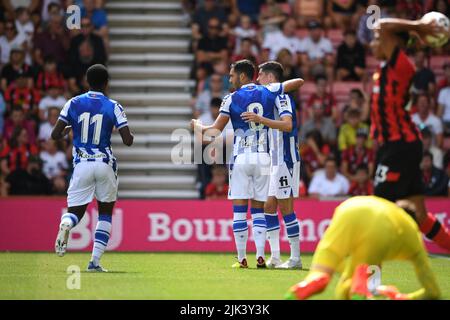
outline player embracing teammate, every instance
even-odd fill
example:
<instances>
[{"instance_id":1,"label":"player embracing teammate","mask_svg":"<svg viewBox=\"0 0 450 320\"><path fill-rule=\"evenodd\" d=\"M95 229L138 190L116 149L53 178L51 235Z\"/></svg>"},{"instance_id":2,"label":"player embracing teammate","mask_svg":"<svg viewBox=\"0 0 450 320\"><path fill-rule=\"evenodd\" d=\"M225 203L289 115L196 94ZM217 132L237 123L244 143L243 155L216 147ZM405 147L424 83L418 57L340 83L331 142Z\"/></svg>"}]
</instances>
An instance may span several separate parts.
<instances>
[{"instance_id":1,"label":"player embracing teammate","mask_svg":"<svg viewBox=\"0 0 450 320\"><path fill-rule=\"evenodd\" d=\"M247 212L249 200L251 204L252 230L256 248L257 267L262 268L266 267L264 251L267 228L266 218L264 214L264 204L267 200L269 191L270 175L274 172L274 168L271 169L270 144L274 141L271 136L273 133L270 128L286 131L292 131L292 112L283 93L297 90L303 83L303 79L293 79L280 83L274 75L271 79L275 82L266 81L264 85L257 85L252 82L255 75L255 68L252 62L244 59L233 64L230 71L230 83L236 91L224 98L220 109L220 113L212 126L204 126L197 120L192 120L191 125L194 131L204 133L212 129L222 131L230 119L235 133L232 159L230 166L230 188L228 198L233 201L233 231L239 260L232 266L238 268L248 268L246 249L248 234ZM294 214L285 219L288 229L292 231L293 238L298 235L299 231L297 219ZM269 64L261 69L260 76L264 70L272 69ZM276 109L280 120L275 120L274 111ZM295 267L301 266L298 248L298 262ZM298 154L294 152L294 159L298 162ZM294 166L288 172L292 178ZM291 182L283 180L283 185ZM271 226L276 226L273 221ZM271 74L276 72L271 70Z\"/></svg>"}]
</instances>

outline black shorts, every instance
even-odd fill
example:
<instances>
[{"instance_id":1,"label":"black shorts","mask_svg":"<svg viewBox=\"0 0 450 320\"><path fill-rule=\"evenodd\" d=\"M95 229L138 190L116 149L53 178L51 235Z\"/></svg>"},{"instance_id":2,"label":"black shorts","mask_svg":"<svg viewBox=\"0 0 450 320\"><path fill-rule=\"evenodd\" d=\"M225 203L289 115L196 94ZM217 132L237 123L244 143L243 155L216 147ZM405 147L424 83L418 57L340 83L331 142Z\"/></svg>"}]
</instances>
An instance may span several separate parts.
<instances>
[{"instance_id":1,"label":"black shorts","mask_svg":"<svg viewBox=\"0 0 450 320\"><path fill-rule=\"evenodd\" d=\"M422 159L423 149L422 142L419 140L411 143L402 141L388 142L381 146L377 153L377 165L374 182L375 186L374 195L393 201L416 195L424 195L424 187L420 165Z\"/></svg>"}]
</instances>

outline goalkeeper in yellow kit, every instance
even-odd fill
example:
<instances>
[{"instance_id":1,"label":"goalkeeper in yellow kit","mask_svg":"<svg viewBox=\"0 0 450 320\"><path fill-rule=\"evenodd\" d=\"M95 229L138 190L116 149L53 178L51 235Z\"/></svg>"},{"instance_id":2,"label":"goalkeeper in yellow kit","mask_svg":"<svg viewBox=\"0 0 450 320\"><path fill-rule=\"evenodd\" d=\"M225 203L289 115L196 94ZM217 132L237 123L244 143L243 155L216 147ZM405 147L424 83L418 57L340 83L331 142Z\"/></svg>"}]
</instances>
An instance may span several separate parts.
<instances>
[{"instance_id":1,"label":"goalkeeper in yellow kit","mask_svg":"<svg viewBox=\"0 0 450 320\"><path fill-rule=\"evenodd\" d=\"M374 196L361 196L348 199L339 205L336 209L330 225L317 247L312 261L311 270L305 279L290 288L286 298L291 299L305 299L314 294L319 293L325 289L335 271L342 273L336 288L336 297L340 299L371 298L371 294L367 288L368 270L368 265L377 265L381 267L382 262L390 260L408 260L413 264L422 288L412 293L406 294L401 293L393 286L381 286L377 287L377 293L392 299L439 299L440 291L430 265L422 240L422 236L413 218L415 214L415 209L412 203L407 201L402 201L395 204L387 200Z\"/></svg>"}]
</instances>

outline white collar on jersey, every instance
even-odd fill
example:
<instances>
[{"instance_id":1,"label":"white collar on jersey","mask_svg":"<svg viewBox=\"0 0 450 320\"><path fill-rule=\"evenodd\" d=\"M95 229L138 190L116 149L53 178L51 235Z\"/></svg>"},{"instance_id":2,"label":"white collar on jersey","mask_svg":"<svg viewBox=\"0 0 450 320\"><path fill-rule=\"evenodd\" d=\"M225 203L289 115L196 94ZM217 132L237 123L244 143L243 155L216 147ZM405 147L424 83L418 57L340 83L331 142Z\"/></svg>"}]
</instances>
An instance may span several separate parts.
<instances>
[{"instance_id":1,"label":"white collar on jersey","mask_svg":"<svg viewBox=\"0 0 450 320\"><path fill-rule=\"evenodd\" d=\"M245 88L251 86L255 86L255 84L253 83L247 83L249 84L242 85L241 88Z\"/></svg>"},{"instance_id":2,"label":"white collar on jersey","mask_svg":"<svg viewBox=\"0 0 450 320\"><path fill-rule=\"evenodd\" d=\"M103 96L104 94L101 92L89 90L88 93L88 94L101 95Z\"/></svg>"}]
</instances>

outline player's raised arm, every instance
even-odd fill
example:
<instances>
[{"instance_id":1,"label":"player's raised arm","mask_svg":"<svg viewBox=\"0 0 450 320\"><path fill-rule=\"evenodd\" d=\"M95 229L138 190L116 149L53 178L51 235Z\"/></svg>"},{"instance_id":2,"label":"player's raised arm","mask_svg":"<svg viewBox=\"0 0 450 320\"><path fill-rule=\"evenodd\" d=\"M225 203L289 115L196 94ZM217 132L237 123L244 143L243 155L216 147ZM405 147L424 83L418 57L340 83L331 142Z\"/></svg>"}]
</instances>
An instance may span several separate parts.
<instances>
[{"instance_id":1,"label":"player's raised arm","mask_svg":"<svg viewBox=\"0 0 450 320\"><path fill-rule=\"evenodd\" d=\"M375 39L379 36L379 40L381 43L380 48L383 52L387 60L390 59L396 47L402 39L402 34L415 35L424 43L424 40L427 35L432 35L442 31L442 28L440 27L433 21L426 22L421 19L415 20L411 20L395 18L383 18L378 20L378 25L375 26Z\"/></svg>"},{"instance_id":2,"label":"player's raised arm","mask_svg":"<svg viewBox=\"0 0 450 320\"><path fill-rule=\"evenodd\" d=\"M294 78L296 79L292 79L285 81L282 84L284 93L285 92L290 92L298 90L304 83L304 80L300 78Z\"/></svg>"}]
</instances>

